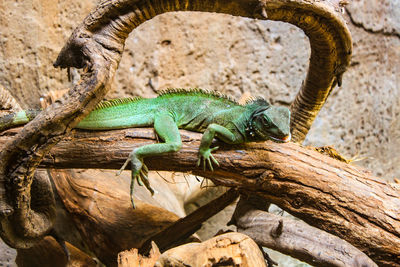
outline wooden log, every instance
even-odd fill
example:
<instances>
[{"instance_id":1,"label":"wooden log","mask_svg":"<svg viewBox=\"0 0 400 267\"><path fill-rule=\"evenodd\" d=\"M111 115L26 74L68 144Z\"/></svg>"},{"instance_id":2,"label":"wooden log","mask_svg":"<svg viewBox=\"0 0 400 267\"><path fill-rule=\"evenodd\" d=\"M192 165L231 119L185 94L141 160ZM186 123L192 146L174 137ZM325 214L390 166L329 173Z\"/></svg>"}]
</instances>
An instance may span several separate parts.
<instances>
[{"instance_id":1,"label":"wooden log","mask_svg":"<svg viewBox=\"0 0 400 267\"><path fill-rule=\"evenodd\" d=\"M262 253L255 242L246 235L238 233L227 233L215 237L201 243L191 243L170 249L162 254L155 265L156 267L169 266L173 267L196 266L230 266L253 267L253 266L266 267L265 261Z\"/></svg>"},{"instance_id":2,"label":"wooden log","mask_svg":"<svg viewBox=\"0 0 400 267\"><path fill-rule=\"evenodd\" d=\"M121 252L118 255L118 267L129 267L133 266L148 267L153 267L160 256L161 254L157 246L153 241L151 244L151 249L148 257L143 256L139 254L137 249L133 249Z\"/></svg>"},{"instance_id":3,"label":"wooden log","mask_svg":"<svg viewBox=\"0 0 400 267\"><path fill-rule=\"evenodd\" d=\"M264 267L266 266L264 258L262 253L259 249L257 244L246 235L239 233L229 233L217 236L201 243L189 243L178 247L172 248L160 255L158 248L154 242L152 242L152 248L148 257L143 256L139 254L137 249L121 252L118 256L118 267L138 266L147 267L161 267L166 266L173 267L196 266L234 266L251 267L255 266Z\"/></svg>"},{"instance_id":4,"label":"wooden log","mask_svg":"<svg viewBox=\"0 0 400 267\"><path fill-rule=\"evenodd\" d=\"M219 143L220 148L214 155L221 165L212 172L196 167L198 146L201 134L181 131L183 146L179 152L146 159L145 163L153 170L163 170L187 172L212 179L214 183L227 186L240 188L247 191L256 193L310 224L344 239L358 248L369 256L380 266L400 266L400 191L390 184L381 179L374 177L367 171L352 165L344 163L294 143L280 144L272 142L254 143L236 146ZM132 149L142 145L156 142L153 129L141 128L99 132L76 131L53 148L41 164L42 167L65 168L110 168L119 169ZM19 131L15 129L4 133L1 142L9 136Z\"/></svg>"}]
</instances>

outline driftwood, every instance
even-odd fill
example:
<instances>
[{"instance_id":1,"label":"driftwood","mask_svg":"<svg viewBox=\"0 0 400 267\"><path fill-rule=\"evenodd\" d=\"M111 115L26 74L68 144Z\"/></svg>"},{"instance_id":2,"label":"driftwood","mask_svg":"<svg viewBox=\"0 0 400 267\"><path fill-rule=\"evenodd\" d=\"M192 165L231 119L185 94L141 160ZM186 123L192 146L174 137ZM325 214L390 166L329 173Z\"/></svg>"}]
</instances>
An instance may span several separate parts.
<instances>
[{"instance_id":1,"label":"driftwood","mask_svg":"<svg viewBox=\"0 0 400 267\"><path fill-rule=\"evenodd\" d=\"M220 149L214 155L221 165L212 172L195 167L197 160L197 151L201 135L196 133L181 131L183 146L179 152L163 156L145 159L150 169L187 172L212 179L214 183L231 187L236 187L246 191L256 193L262 198L279 206L313 226L331 233L347 241L361 250L380 266L399 266L400 252L400 191L381 179L373 177L369 172L357 167L331 158L311 149L305 148L293 143L281 144L272 142L254 143L238 146L229 146L219 142ZM153 129L140 128L98 132L74 131L72 135L56 145L42 162L42 167L66 168L94 168L105 167L117 169L122 165L132 148L156 141ZM5 133L8 135L15 134L18 130L14 129ZM0 139L5 141L7 135Z\"/></svg>"},{"instance_id":2,"label":"driftwood","mask_svg":"<svg viewBox=\"0 0 400 267\"><path fill-rule=\"evenodd\" d=\"M118 267L130 267L134 266L147 267L154 267L154 266L156 262L159 258L161 254L157 246L153 241L151 244L151 249L148 257L143 256L139 254L137 249L132 249L128 251L124 251L119 253L118 256Z\"/></svg>"},{"instance_id":3,"label":"driftwood","mask_svg":"<svg viewBox=\"0 0 400 267\"><path fill-rule=\"evenodd\" d=\"M177 267L192 266L235 266L250 267L257 266L262 267L266 266L264 258L262 253L255 242L246 235L238 233L227 233L215 237L201 243L191 243L176 247L169 250L162 254L155 265L156 267L169 266Z\"/></svg>"},{"instance_id":4,"label":"driftwood","mask_svg":"<svg viewBox=\"0 0 400 267\"><path fill-rule=\"evenodd\" d=\"M262 267L266 266L263 254L256 243L246 235L239 233L227 233L215 237L201 243L189 243L169 250L160 255L157 245L153 241L149 257L144 257L139 254L137 249L121 252L118 256L118 267L140 266L145 267L161 267L165 266L172 267L199 266L231 266L254 267L252 266Z\"/></svg>"}]
</instances>

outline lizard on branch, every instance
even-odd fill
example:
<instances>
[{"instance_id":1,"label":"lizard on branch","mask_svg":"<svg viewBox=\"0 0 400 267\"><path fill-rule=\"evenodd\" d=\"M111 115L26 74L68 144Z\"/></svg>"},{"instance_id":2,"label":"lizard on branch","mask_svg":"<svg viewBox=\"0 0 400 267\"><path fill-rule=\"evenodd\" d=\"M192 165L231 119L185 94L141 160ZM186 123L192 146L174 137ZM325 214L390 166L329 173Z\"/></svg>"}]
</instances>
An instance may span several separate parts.
<instances>
[{"instance_id":1,"label":"lizard on branch","mask_svg":"<svg viewBox=\"0 0 400 267\"><path fill-rule=\"evenodd\" d=\"M238 144L248 142L270 140L277 142L290 142L290 112L288 108L272 106L266 100L259 98L251 100L242 105L232 99L217 92L198 89L187 90L183 89L170 89L162 92L157 98L133 98L115 99L102 102L74 128L90 130L103 130L153 126L157 134L165 143L144 145L133 150L117 175L123 171L129 162L131 163L132 177L130 188L130 194L133 207L135 207L133 199L134 180L140 185L144 185L153 194L153 190L148 179L148 169L143 162L143 158L178 151L182 144L179 129L203 133L199 149L198 166L203 165L204 170L207 166L213 171L213 164L218 165L217 161L211 153L219 147L210 147L214 138L229 144ZM32 120L41 111L37 110L26 110L0 117L0 131L19 125L25 124Z\"/></svg>"}]
</instances>

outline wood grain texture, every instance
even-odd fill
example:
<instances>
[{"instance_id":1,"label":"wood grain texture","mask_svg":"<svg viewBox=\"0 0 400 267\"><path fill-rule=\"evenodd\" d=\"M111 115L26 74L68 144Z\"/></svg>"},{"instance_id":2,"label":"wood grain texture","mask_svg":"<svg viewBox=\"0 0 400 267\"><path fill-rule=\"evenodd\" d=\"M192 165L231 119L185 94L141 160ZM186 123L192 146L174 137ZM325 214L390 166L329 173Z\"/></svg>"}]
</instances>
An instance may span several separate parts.
<instances>
[{"instance_id":1,"label":"wood grain texture","mask_svg":"<svg viewBox=\"0 0 400 267\"><path fill-rule=\"evenodd\" d=\"M118 267L129 267L133 266L148 267L154 267L156 262L160 256L161 254L157 246L153 241L151 244L151 249L148 257L143 256L139 254L137 249L133 249L121 252L118 255Z\"/></svg>"}]
</instances>

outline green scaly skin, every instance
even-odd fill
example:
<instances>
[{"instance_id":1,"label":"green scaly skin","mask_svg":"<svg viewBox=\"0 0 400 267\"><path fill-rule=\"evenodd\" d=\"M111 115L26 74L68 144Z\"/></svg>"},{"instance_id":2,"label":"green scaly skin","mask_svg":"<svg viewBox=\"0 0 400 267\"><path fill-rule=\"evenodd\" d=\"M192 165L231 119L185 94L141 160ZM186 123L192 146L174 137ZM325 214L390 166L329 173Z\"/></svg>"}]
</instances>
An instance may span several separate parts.
<instances>
[{"instance_id":1,"label":"green scaly skin","mask_svg":"<svg viewBox=\"0 0 400 267\"><path fill-rule=\"evenodd\" d=\"M102 130L153 126L157 134L165 143L145 145L134 149L122 167L117 174L118 175L123 171L129 162L131 163L132 175L130 190L131 201L134 208L133 193L135 179L139 185L144 185L153 194L148 178L148 169L143 163L143 158L178 151L182 144L179 129L203 133L199 150L198 166L203 165L204 170L207 165L213 172L213 164L220 165L211 153L219 147L210 148L213 139L216 138L228 144L240 144L246 142L272 140L278 142L288 142L290 138L290 112L287 108L273 106L263 99L258 99L250 101L243 106L233 100L216 92L210 92L199 89L190 90L178 89L171 89L161 93L158 97L149 99L143 98L137 98L117 99L103 102L77 125L76 128L91 130ZM25 124L33 119L39 111L29 110L7 115L0 118L0 131L19 125Z\"/></svg>"}]
</instances>

